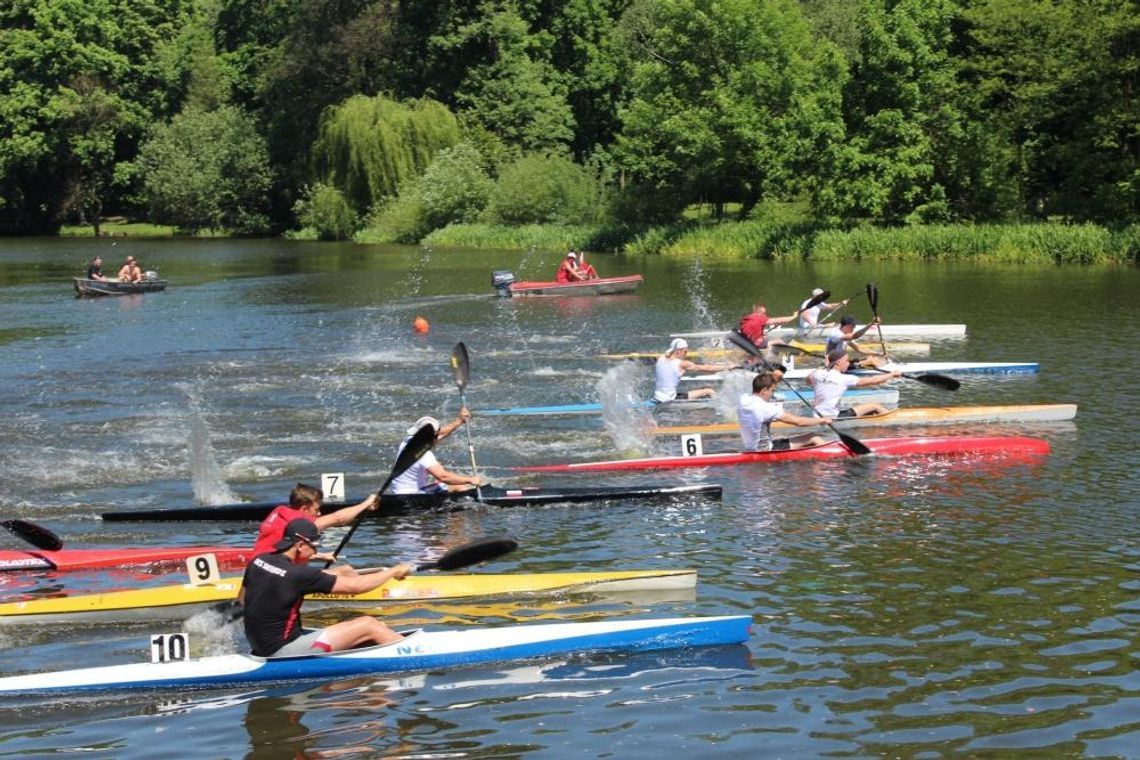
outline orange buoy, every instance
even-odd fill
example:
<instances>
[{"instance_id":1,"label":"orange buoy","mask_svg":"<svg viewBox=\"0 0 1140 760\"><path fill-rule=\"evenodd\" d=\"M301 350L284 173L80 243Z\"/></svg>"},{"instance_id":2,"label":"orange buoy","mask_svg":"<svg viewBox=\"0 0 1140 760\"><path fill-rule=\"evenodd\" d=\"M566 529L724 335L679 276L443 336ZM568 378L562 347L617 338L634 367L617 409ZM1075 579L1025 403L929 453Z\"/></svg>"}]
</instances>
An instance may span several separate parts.
<instances>
[{"instance_id":1,"label":"orange buoy","mask_svg":"<svg viewBox=\"0 0 1140 760\"><path fill-rule=\"evenodd\" d=\"M421 316L416 316L413 322L413 329L416 334L426 334L430 331L430 326L427 320Z\"/></svg>"}]
</instances>

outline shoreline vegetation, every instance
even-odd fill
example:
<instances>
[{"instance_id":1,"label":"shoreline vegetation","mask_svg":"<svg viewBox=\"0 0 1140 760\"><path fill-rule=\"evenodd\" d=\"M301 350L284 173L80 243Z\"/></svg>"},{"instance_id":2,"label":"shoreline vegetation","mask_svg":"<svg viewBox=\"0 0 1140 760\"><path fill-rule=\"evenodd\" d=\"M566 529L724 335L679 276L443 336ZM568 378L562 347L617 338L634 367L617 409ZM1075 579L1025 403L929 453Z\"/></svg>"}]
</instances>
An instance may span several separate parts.
<instances>
[{"instance_id":1,"label":"shoreline vegetation","mask_svg":"<svg viewBox=\"0 0 1140 760\"><path fill-rule=\"evenodd\" d=\"M566 250L570 248L602 252L743 260L752 259L829 261L860 260L930 261L967 261L986 263L1094 265L1140 263L1140 224L1113 229L1095 224L1037 223L1033 224L925 225L894 228L867 227L843 230L802 223L776 223L748 220L666 225L641 228L581 225L536 224L516 226L471 223L450 225L433 231L419 242L423 246L513 250ZM183 234L175 226L109 220L101 225L102 237L172 238L177 237L214 238L230 236L226 230L201 230ZM62 227L60 237L93 237L91 225ZM354 240L363 245L395 242L362 230ZM315 235L293 234L292 239L317 239Z\"/></svg>"}]
</instances>

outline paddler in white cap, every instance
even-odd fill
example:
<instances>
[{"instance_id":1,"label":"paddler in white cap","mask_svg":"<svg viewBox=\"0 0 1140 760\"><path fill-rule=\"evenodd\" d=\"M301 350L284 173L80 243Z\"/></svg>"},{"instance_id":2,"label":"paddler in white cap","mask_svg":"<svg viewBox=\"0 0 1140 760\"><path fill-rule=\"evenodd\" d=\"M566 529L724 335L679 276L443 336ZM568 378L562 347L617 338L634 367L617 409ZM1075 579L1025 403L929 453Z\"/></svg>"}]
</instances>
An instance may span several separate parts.
<instances>
[{"instance_id":1,"label":"paddler in white cap","mask_svg":"<svg viewBox=\"0 0 1140 760\"><path fill-rule=\"evenodd\" d=\"M823 294L825 291L820 288L816 288L811 291L811 296L802 303L799 312L799 326L801 330L807 330L820 325L818 321L820 312L825 309L829 311L838 308L847 304L850 299L835 303L822 302L808 308L808 305L812 299Z\"/></svg>"},{"instance_id":2,"label":"paddler in white cap","mask_svg":"<svg viewBox=\"0 0 1140 760\"><path fill-rule=\"evenodd\" d=\"M656 386L653 399L659 403L666 403L679 398L692 400L714 396L716 392L712 387L699 388L679 393L677 389L680 381L685 372L691 370L707 372L719 372L732 368L732 364L699 364L687 359L688 342L681 338L674 338L665 353L656 360L655 370Z\"/></svg>"},{"instance_id":3,"label":"paddler in white cap","mask_svg":"<svg viewBox=\"0 0 1140 760\"><path fill-rule=\"evenodd\" d=\"M572 249L565 256L558 269L556 276L556 281L561 283L582 281L586 278L579 266L578 254Z\"/></svg>"},{"instance_id":4,"label":"paddler in white cap","mask_svg":"<svg viewBox=\"0 0 1140 760\"><path fill-rule=\"evenodd\" d=\"M433 452L430 450L403 473L393 480L389 492L393 494L402 495L468 490L482 484L478 476L469 476L449 471L440 464ZM406 436L400 445L397 456L412 438L422 427L430 425L436 432L436 444L445 439L470 419L470 411L464 406L456 418L442 427L436 418L429 416L422 417L406 430Z\"/></svg>"}]
</instances>

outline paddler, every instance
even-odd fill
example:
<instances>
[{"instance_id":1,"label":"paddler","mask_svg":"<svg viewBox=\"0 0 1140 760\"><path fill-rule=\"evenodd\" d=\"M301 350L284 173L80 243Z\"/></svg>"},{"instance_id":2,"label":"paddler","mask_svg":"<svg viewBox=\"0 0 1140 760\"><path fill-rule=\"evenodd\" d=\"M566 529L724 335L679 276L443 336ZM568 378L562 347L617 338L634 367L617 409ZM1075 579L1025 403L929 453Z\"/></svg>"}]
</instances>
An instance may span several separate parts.
<instances>
[{"instance_id":1,"label":"paddler","mask_svg":"<svg viewBox=\"0 0 1140 760\"><path fill-rule=\"evenodd\" d=\"M752 393L741 395L738 408L738 417L743 444L745 451L781 451L825 444L824 436L809 434L773 439L770 433L770 424L776 420L798 427L808 427L829 424L833 421L830 417L804 417L785 412L782 404L772 401L772 396L778 381L774 373L761 373L754 377L752 383Z\"/></svg>"},{"instance_id":2,"label":"paddler","mask_svg":"<svg viewBox=\"0 0 1140 760\"><path fill-rule=\"evenodd\" d=\"M699 388L679 393L677 389L681 378L685 372L691 370L707 372L718 372L730 369L735 365L727 364L699 364L687 359L688 342L681 338L675 338L671 343L668 350L656 360L655 369L656 384L653 400L659 403L667 403L679 398L691 400L715 396L715 390L710 387Z\"/></svg>"},{"instance_id":3,"label":"paddler","mask_svg":"<svg viewBox=\"0 0 1140 760\"><path fill-rule=\"evenodd\" d=\"M418 460L392 482L389 493L400 495L441 493L447 491L464 491L483 484L479 476L468 476L448 470L441 465L430 449ZM442 427L436 418L429 416L422 417L406 430L406 437L400 445L397 456L420 429L429 424L436 432L436 444L447 438L461 426L467 423L471 415L467 408L463 407L455 419Z\"/></svg>"},{"instance_id":4,"label":"paddler","mask_svg":"<svg viewBox=\"0 0 1140 760\"><path fill-rule=\"evenodd\" d=\"M846 305L850 299L835 303L820 302L809 308L808 305L812 299L822 295L825 291L820 288L816 288L811 291L811 296L802 303L799 310L800 325L799 326L801 331L806 331L821 325L818 320L821 310L826 309L830 311Z\"/></svg>"},{"instance_id":5,"label":"paddler","mask_svg":"<svg viewBox=\"0 0 1140 760\"><path fill-rule=\"evenodd\" d=\"M850 388L876 386L903 375L900 371L864 376L846 374L851 362L844 349L837 349L828 354L826 367L816 369L808 375L807 380L814 390L813 409L822 416L840 419L885 414L888 410L884 405L874 402L856 404L848 408L839 409L839 402L844 392Z\"/></svg>"},{"instance_id":6,"label":"paddler","mask_svg":"<svg viewBox=\"0 0 1140 760\"><path fill-rule=\"evenodd\" d=\"M377 496L373 494L358 504L321 515L323 493L321 489L298 482L290 492L288 505L279 505L261 522L253 553L255 555L273 551L273 547L282 540L285 527L295 519L306 519L312 522L321 530L351 524L363 511L376 509L378 504ZM332 557L319 557L316 559L329 559Z\"/></svg>"},{"instance_id":7,"label":"paddler","mask_svg":"<svg viewBox=\"0 0 1140 760\"><path fill-rule=\"evenodd\" d=\"M306 593L359 594L374 589L392 580L402 579L414 570L413 565L403 564L374 573L358 574L350 566L342 564L333 569L323 569L307 564L317 555L320 531L314 522L304 517L289 521L273 551L256 556L246 568L239 599L244 608L244 630L253 655L282 657L342 651L366 644L387 644L400 640L402 636L375 618L368 616L355 617L317 630L305 630L302 625L300 609Z\"/></svg>"},{"instance_id":8,"label":"paddler","mask_svg":"<svg viewBox=\"0 0 1140 760\"><path fill-rule=\"evenodd\" d=\"M854 316L848 314L843 316L837 328L829 334L825 347L825 357L835 351L844 351L850 349L862 355L858 365L879 368L888 360L885 354L871 351L863 347L856 342L861 337L872 327L881 323L877 316L869 323L856 331L857 322Z\"/></svg>"},{"instance_id":9,"label":"paddler","mask_svg":"<svg viewBox=\"0 0 1140 760\"><path fill-rule=\"evenodd\" d=\"M796 318L795 314L784 317L770 317L767 312L766 305L762 302L755 302L750 313L741 318L735 330L747 338L759 349L766 349L770 346L787 345L783 341L777 340L769 341L766 332L769 327L794 322Z\"/></svg>"}]
</instances>

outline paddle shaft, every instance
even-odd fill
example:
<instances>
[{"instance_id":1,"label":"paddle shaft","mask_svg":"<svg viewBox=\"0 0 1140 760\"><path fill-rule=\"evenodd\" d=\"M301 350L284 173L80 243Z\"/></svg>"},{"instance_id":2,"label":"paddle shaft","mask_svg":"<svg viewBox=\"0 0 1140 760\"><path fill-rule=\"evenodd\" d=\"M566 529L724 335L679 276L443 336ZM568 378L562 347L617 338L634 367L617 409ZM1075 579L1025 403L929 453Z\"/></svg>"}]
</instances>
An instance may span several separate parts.
<instances>
[{"instance_id":1,"label":"paddle shaft","mask_svg":"<svg viewBox=\"0 0 1140 760\"><path fill-rule=\"evenodd\" d=\"M866 287L868 297L873 316L876 320L876 327L883 356L890 360L887 350L881 327L881 321L879 320L878 305L878 293L877 286L870 282Z\"/></svg>"},{"instance_id":2,"label":"paddle shaft","mask_svg":"<svg viewBox=\"0 0 1140 760\"><path fill-rule=\"evenodd\" d=\"M826 322L835 314L844 308L848 304L850 300L854 298L864 291L862 288L854 293L824 315L818 320L819 324L822 324Z\"/></svg>"},{"instance_id":3,"label":"paddle shaft","mask_svg":"<svg viewBox=\"0 0 1140 760\"><path fill-rule=\"evenodd\" d=\"M873 453L868 447L857 439L838 430L832 423L827 422L828 427L837 435L853 456ZM766 368L771 369L771 365L763 356L759 349L755 346L744 336L737 338L737 334L729 333L729 339L745 350L758 358ZM808 407L815 416L824 418L790 382L781 376L781 381L799 398L802 403Z\"/></svg>"},{"instance_id":4,"label":"paddle shaft","mask_svg":"<svg viewBox=\"0 0 1140 760\"><path fill-rule=\"evenodd\" d=\"M465 344L461 341L453 349L451 361L455 381L460 395L461 407L466 410L465 389L470 379L470 369L469 356ZM466 420L464 424L470 461L473 473L476 479L476 492L478 500L482 501L480 478L477 466L470 427L470 421Z\"/></svg>"}]
</instances>

